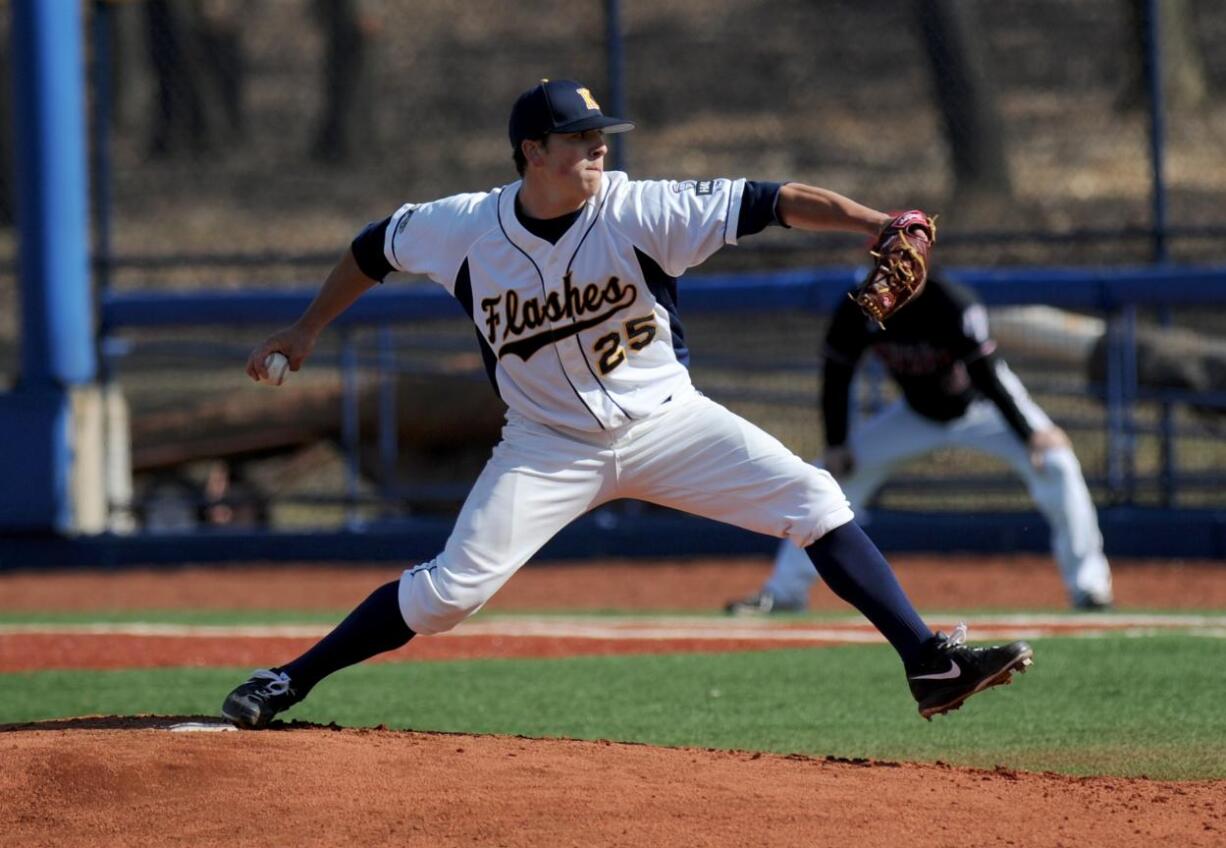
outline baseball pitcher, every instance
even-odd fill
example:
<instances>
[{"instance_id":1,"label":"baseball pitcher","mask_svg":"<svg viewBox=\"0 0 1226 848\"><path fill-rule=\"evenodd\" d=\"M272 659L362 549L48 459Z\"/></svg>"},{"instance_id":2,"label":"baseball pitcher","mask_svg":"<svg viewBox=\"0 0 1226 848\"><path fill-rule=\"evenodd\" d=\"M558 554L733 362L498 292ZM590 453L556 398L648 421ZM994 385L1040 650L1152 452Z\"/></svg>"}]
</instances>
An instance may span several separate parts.
<instances>
[{"instance_id":1,"label":"baseball pitcher","mask_svg":"<svg viewBox=\"0 0 1226 848\"><path fill-rule=\"evenodd\" d=\"M299 370L325 325L392 270L427 276L455 296L472 320L491 385L508 407L500 441L463 506L441 553L376 590L322 641L289 664L257 671L225 699L221 713L241 727L259 728L301 699L326 675L420 636L446 632L474 613L556 533L580 515L613 499L637 498L785 539L804 551L834 591L866 615L898 652L923 717L955 709L972 694L1007 680L1031 661L1032 650L1024 641L987 649L966 646L962 627L952 636L932 633L914 610L883 557L856 524L846 498L830 474L805 462L759 428L703 396L690 382L686 336L678 311L678 278L721 248L776 224L803 230L840 230L877 237L882 271L869 276L866 302L881 321L910 296L892 291L894 279L909 292L922 288L932 231L923 213L892 217L820 187L731 179L640 181L604 169L607 134L632 130L630 121L604 115L590 90L576 81L543 81L518 97L510 114L509 137L520 180L493 190L404 205L360 232L300 319L253 349L246 371L254 380L268 379L266 360L277 351Z\"/></svg>"}]
</instances>

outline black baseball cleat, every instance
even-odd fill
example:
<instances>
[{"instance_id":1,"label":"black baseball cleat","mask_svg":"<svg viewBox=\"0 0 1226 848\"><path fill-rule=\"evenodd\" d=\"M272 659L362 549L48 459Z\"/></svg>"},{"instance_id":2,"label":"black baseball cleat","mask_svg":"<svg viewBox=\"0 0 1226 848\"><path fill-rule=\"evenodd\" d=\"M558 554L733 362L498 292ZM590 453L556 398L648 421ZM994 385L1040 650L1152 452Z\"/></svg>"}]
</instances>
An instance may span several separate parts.
<instances>
[{"instance_id":1,"label":"black baseball cleat","mask_svg":"<svg viewBox=\"0 0 1226 848\"><path fill-rule=\"evenodd\" d=\"M261 669L252 673L251 677L232 691L226 698L221 708L221 715L243 729L264 729L277 714L288 709L300 700L287 674L275 670Z\"/></svg>"},{"instance_id":2,"label":"black baseball cleat","mask_svg":"<svg viewBox=\"0 0 1226 848\"><path fill-rule=\"evenodd\" d=\"M1107 612L1112 610L1113 606L1113 602L1110 596L1104 596L1082 595L1075 600L1072 605L1074 610L1082 612Z\"/></svg>"},{"instance_id":3,"label":"black baseball cleat","mask_svg":"<svg viewBox=\"0 0 1226 848\"><path fill-rule=\"evenodd\" d=\"M1022 640L1000 646L976 648L965 644L967 630L965 624L959 624L951 637L938 633L926 643L921 659L908 669L908 680L912 694L918 703L918 711L923 718L930 720L932 716L958 709L969 697L992 686L1010 683L1013 671L1023 672L1033 661L1033 648Z\"/></svg>"}]
</instances>

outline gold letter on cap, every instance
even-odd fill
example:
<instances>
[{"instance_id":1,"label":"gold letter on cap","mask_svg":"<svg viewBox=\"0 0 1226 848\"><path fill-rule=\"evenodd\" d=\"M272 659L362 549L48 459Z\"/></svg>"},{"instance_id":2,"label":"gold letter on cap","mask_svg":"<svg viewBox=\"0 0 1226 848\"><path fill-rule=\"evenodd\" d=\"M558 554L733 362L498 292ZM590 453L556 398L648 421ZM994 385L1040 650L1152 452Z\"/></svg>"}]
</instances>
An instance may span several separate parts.
<instances>
[{"instance_id":1,"label":"gold letter on cap","mask_svg":"<svg viewBox=\"0 0 1226 848\"><path fill-rule=\"evenodd\" d=\"M600 110L600 106L592 96L589 89L585 88L578 88L577 91L578 95L583 99L589 110Z\"/></svg>"}]
</instances>

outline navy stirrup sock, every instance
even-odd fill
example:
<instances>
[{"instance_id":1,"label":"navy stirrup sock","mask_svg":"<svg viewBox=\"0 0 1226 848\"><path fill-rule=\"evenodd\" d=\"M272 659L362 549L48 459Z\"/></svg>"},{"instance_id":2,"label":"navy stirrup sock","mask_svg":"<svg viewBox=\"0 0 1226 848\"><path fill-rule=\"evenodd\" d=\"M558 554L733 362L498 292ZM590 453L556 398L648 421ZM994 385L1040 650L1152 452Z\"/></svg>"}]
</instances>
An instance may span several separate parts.
<instances>
[{"instance_id":1,"label":"navy stirrup sock","mask_svg":"<svg viewBox=\"0 0 1226 848\"><path fill-rule=\"evenodd\" d=\"M910 665L918 655L923 644L933 635L910 602L890 567L879 550L855 522L848 522L825 535L806 548L806 552L822 578L835 594L855 607L871 621L898 652L905 665Z\"/></svg>"},{"instance_id":2,"label":"navy stirrup sock","mask_svg":"<svg viewBox=\"0 0 1226 848\"><path fill-rule=\"evenodd\" d=\"M300 657L277 669L289 675L296 695L301 699L323 678L342 668L358 663L375 655L401 647L415 635L405 622L398 607L398 579L381 586L349 614L336 628Z\"/></svg>"}]
</instances>

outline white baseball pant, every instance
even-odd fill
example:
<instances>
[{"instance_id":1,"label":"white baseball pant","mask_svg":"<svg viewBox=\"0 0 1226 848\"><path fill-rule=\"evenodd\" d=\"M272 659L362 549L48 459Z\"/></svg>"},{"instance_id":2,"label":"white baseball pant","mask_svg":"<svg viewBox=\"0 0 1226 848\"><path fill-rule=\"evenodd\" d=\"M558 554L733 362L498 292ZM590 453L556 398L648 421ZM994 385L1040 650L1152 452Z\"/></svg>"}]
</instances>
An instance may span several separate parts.
<instances>
[{"instance_id":1,"label":"white baseball pant","mask_svg":"<svg viewBox=\"0 0 1226 848\"><path fill-rule=\"evenodd\" d=\"M1076 456L1069 447L1046 451L1042 469L1035 469L1025 445L991 401L984 399L973 402L964 416L949 422L937 422L918 415L901 399L851 432L849 444L856 465L841 483L852 508L867 524L866 504L900 465L915 457L946 447L972 448L1005 461L1023 479L1034 502L1050 525L1052 550L1071 603L1088 598L1107 603L1112 599L1111 577L1095 509ZM763 588L777 599L805 599L818 574L803 549L786 543L780 546L772 574ZM1012 373L1002 368L1001 380L1013 382L1009 387L1033 430L1041 430L1053 426L1047 415L1033 402Z\"/></svg>"},{"instance_id":2,"label":"white baseball pant","mask_svg":"<svg viewBox=\"0 0 1226 848\"><path fill-rule=\"evenodd\" d=\"M548 427L509 410L501 439L462 508L442 554L403 573L399 585L399 604L407 625L418 634L444 633L475 612L559 530L587 511L618 498L633 498L678 509L806 546L824 534L854 519L846 499L831 475L805 462L764 431L689 388L650 416L610 431L591 433Z\"/></svg>"}]
</instances>

